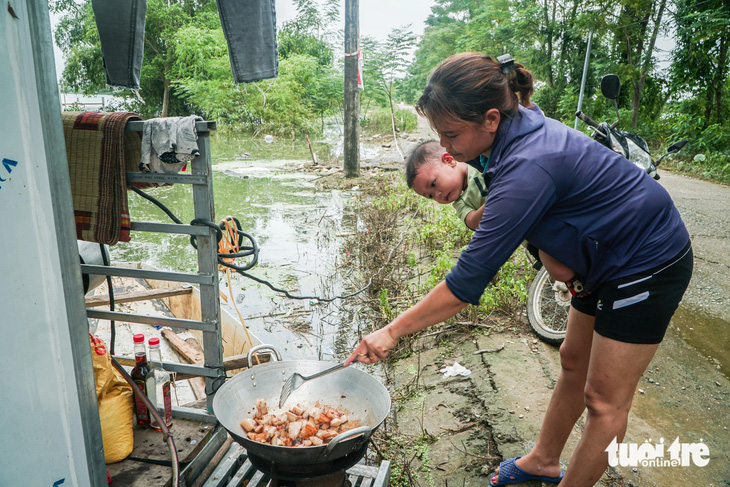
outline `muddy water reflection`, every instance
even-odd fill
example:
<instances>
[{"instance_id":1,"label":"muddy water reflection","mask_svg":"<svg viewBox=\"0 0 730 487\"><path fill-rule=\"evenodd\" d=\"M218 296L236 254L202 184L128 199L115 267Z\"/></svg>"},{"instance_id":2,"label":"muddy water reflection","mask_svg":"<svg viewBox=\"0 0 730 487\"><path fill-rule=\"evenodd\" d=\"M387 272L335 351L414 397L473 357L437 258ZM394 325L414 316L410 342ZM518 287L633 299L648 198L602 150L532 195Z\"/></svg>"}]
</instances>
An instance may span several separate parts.
<instances>
[{"instance_id":1,"label":"muddy water reflection","mask_svg":"<svg viewBox=\"0 0 730 487\"><path fill-rule=\"evenodd\" d=\"M680 306L673 318L670 326L674 327L674 332L717 366L726 377L730 377L730 329L728 322L718 317L713 317L702 311L684 306Z\"/></svg>"},{"instance_id":2,"label":"muddy water reflection","mask_svg":"<svg viewBox=\"0 0 730 487\"><path fill-rule=\"evenodd\" d=\"M214 195L217 220L232 214L241 221L243 230L255 238L260 249L258 264L248 272L296 295L328 297L347 294L360 283L351 276L343 275L338 268L347 257L347 250L343 247L344 235L354 231L353 194L339 191L317 191L314 180L320 176L289 171L302 160L252 160L222 161L214 156ZM247 325L260 340L278 346L285 359L308 358L335 360L355 343L351 305L340 300L330 304L318 303L315 299L292 300L232 271L231 284L233 298ZM187 237L136 232L129 244L116 246L111 252L115 261L142 261L166 270L193 271L196 267L196 257ZM185 184L147 190L167 206L185 223L193 219L192 191ZM130 194L130 211L134 221L170 222L168 217L160 210L138 197ZM221 273L220 289L230 300L225 306L235 315L225 274Z\"/></svg>"}]
</instances>

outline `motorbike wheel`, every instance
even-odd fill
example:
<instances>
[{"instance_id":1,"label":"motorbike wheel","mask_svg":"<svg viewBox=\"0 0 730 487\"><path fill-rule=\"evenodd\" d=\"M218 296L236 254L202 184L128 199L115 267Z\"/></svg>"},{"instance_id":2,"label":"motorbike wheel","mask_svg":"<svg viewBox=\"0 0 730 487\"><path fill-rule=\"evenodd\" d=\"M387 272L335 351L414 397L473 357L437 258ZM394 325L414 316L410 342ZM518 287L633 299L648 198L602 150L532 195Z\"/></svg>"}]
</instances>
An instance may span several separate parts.
<instances>
[{"instance_id":1,"label":"motorbike wheel","mask_svg":"<svg viewBox=\"0 0 730 487\"><path fill-rule=\"evenodd\" d=\"M570 305L571 295L564 283L554 281L543 267L538 272L529 289L527 302L528 312L528 320L531 327L541 340L553 345L560 345L564 339L566 331L568 312Z\"/></svg>"}]
</instances>

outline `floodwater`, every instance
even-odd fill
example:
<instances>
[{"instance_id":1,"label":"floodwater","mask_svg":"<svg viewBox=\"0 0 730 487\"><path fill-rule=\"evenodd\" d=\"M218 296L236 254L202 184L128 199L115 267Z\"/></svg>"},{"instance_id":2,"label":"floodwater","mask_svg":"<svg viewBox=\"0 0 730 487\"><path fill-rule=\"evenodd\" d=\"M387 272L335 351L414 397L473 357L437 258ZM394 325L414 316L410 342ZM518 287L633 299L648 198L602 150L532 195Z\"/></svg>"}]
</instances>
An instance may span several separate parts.
<instances>
[{"instance_id":1,"label":"floodwater","mask_svg":"<svg viewBox=\"0 0 730 487\"><path fill-rule=\"evenodd\" d=\"M221 304L235 315L237 308L250 331L263 342L277 347L285 359L304 359L337 360L357 342L352 332L354 312L350 304L341 300L324 304L314 297L328 298L350 293L361 285L358 279L340 270L343 259L347 259L347 250L344 246L345 236L355 230L356 220L353 210L355 196L352 192L316 190L315 180L322 175L291 171L295 166L311 162L309 149L304 142L276 139L268 145L259 137L255 139L219 135L212 138L212 160L214 172L214 198L216 219L232 216L239 220L243 230L255 239L259 248L258 264L247 272L295 295L307 299L291 299L231 270L229 289L227 273L220 272L220 289L229 302ZM198 263L188 236L134 232L132 241L112 248L113 261L143 262L165 270L194 271ZM166 205L184 223L194 218L191 188L187 184L144 190ZM130 213L134 221L171 222L165 214L146 200L130 193ZM321 157L329 157L330 146L316 143L313 150ZM235 264L244 265L251 259L241 258Z\"/></svg>"}]
</instances>

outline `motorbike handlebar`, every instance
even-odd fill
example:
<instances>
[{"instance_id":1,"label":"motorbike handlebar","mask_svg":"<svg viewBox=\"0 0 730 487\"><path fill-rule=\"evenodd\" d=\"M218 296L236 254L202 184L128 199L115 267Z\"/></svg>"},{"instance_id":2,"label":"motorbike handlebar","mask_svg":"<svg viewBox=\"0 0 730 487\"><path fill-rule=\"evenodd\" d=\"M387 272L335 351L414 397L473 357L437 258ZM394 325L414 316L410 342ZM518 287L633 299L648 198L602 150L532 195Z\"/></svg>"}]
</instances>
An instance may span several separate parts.
<instances>
[{"instance_id":1,"label":"motorbike handlebar","mask_svg":"<svg viewBox=\"0 0 730 487\"><path fill-rule=\"evenodd\" d=\"M590 126L591 126L597 129L599 128L598 124L589 117L586 115L581 111L577 111L575 115L578 118Z\"/></svg>"}]
</instances>

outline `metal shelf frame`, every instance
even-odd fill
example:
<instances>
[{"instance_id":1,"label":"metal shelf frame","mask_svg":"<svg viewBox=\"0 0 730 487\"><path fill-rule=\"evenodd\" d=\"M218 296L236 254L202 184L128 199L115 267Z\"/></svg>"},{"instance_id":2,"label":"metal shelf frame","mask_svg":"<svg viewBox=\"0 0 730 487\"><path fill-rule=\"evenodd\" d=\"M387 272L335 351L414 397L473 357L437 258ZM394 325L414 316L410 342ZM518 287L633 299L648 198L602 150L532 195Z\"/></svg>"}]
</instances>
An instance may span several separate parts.
<instances>
[{"instance_id":1,"label":"metal shelf frame","mask_svg":"<svg viewBox=\"0 0 730 487\"><path fill-rule=\"evenodd\" d=\"M125 277L148 278L198 284L200 289L201 320L188 320L158 316L150 316L87 308L87 317L94 318L202 330L203 336L204 366L163 362L164 369L205 377L206 403L208 411L200 411L189 408L173 408L173 416L210 422L214 392L225 381L220 313L217 253L218 249L217 235L209 226L203 226L132 221L130 226L133 231L155 232L196 236L198 273L186 273L88 265L81 265L81 273ZM127 182L145 182L183 184L191 184L195 218L215 223L212 170L210 150L210 131L216 130L216 122L200 121L196 123L200 154L190 162L191 174L156 174L137 172L126 172ZM142 132L144 121L127 122L126 131ZM130 363L131 357L119 357L121 363Z\"/></svg>"}]
</instances>

